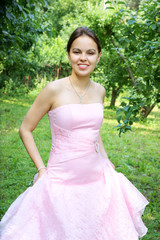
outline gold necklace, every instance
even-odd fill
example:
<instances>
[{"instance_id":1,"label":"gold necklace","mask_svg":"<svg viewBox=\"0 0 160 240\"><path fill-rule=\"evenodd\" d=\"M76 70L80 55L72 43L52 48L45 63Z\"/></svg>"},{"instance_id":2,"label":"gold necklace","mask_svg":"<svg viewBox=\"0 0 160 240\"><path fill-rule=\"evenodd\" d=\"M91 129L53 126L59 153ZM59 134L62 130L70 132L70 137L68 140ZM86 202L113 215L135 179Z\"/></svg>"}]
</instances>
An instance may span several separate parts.
<instances>
[{"instance_id":1,"label":"gold necklace","mask_svg":"<svg viewBox=\"0 0 160 240\"><path fill-rule=\"evenodd\" d=\"M72 87L75 92L80 99L80 103L82 103L82 99L86 94L91 84L91 80L89 83L83 94L80 95L75 88L72 83L70 76L69 75L69 79Z\"/></svg>"}]
</instances>

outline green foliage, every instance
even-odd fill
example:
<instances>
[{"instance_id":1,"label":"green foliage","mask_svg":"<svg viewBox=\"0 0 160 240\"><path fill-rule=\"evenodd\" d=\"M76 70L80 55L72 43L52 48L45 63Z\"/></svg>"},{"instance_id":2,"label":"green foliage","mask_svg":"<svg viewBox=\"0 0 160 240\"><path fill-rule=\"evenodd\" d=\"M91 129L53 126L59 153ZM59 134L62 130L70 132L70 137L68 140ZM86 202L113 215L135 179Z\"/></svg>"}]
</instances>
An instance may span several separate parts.
<instances>
[{"instance_id":1,"label":"green foliage","mask_svg":"<svg viewBox=\"0 0 160 240\"><path fill-rule=\"evenodd\" d=\"M36 42L39 35L48 30L47 26L44 24L46 16L45 12L47 11L47 1L43 0L37 1L30 0L30 1L7 0L2 2L0 9L1 16L0 25L0 29L1 33L0 38L1 43L0 50L0 61L2 66L3 72L2 71L0 82L1 86L5 86L3 85L6 77L8 82L10 78L18 77L20 81L26 76L27 72L33 72L32 68L36 69L29 58L28 60L28 52L31 48Z\"/></svg>"},{"instance_id":2,"label":"green foliage","mask_svg":"<svg viewBox=\"0 0 160 240\"><path fill-rule=\"evenodd\" d=\"M55 65L60 66L61 63L67 63L68 61L67 55L66 52L66 41L60 36L59 36L55 38L47 38L49 37L45 34L43 34L39 39L34 50L30 52L31 56L31 59L34 58L40 66L50 66L54 68Z\"/></svg>"},{"instance_id":3,"label":"green foliage","mask_svg":"<svg viewBox=\"0 0 160 240\"><path fill-rule=\"evenodd\" d=\"M143 0L138 6L138 10L136 12L131 10L124 4L119 4L111 2L106 2L106 6L112 6L110 13L107 7L106 11L108 17L105 28L112 44L112 48L117 55L127 73L128 71L128 78L126 77L126 84L128 80L133 86L130 90L131 94L128 105L122 102L122 108L118 109L118 113L122 113L118 118L118 123L117 127L119 131L119 136L123 132L130 130L134 121L137 121L137 114L138 116L142 107L145 111L144 116L146 117L151 112L145 109L153 109L156 104L160 102L160 46L159 48L160 40L159 35L160 29L160 25L158 17L159 15L160 5L158 1L147 1ZM123 68L118 63L119 69L114 63L111 71L116 72L121 72ZM117 82L122 85L120 75ZM116 58L114 58L109 61L113 62ZM122 74L123 78L125 76L123 72ZM111 73L111 77L115 75Z\"/></svg>"},{"instance_id":4,"label":"green foliage","mask_svg":"<svg viewBox=\"0 0 160 240\"><path fill-rule=\"evenodd\" d=\"M29 89L27 84L23 85L25 84L17 85L10 77L9 81L5 81L5 85L2 89L1 92L6 95L9 96L17 96L26 95L24 94L28 93Z\"/></svg>"},{"instance_id":5,"label":"green foliage","mask_svg":"<svg viewBox=\"0 0 160 240\"><path fill-rule=\"evenodd\" d=\"M35 81L35 86L37 87L33 87L35 88L29 90L28 95L28 96L35 97L39 94L42 89L50 82L48 81L47 80L46 76L45 76L41 78L38 74Z\"/></svg>"},{"instance_id":6,"label":"green foliage","mask_svg":"<svg viewBox=\"0 0 160 240\"><path fill-rule=\"evenodd\" d=\"M47 1L43 0L37 1L30 0L28 1L6 0L1 2L1 20L0 25L2 33L1 37L1 41L2 43L1 48L5 54L8 49L8 54L10 51L13 52L16 50L18 55L18 49L22 50L28 50L36 40L38 35L38 34L43 32L45 27L42 25L42 21L44 21L45 17L43 13L47 10Z\"/></svg>"},{"instance_id":7,"label":"green foliage","mask_svg":"<svg viewBox=\"0 0 160 240\"><path fill-rule=\"evenodd\" d=\"M128 100L128 104L126 101L121 102L120 106L117 110L116 114L118 115L117 117L118 125L114 127L115 129L116 127L119 132L119 136L121 136L121 134L127 132L127 131L131 131L131 124L132 126L134 122L138 122L139 121L139 117L138 119L137 116L139 112L142 105L141 99L139 97L135 97L135 96L131 94L129 97L122 97L122 99Z\"/></svg>"}]
</instances>

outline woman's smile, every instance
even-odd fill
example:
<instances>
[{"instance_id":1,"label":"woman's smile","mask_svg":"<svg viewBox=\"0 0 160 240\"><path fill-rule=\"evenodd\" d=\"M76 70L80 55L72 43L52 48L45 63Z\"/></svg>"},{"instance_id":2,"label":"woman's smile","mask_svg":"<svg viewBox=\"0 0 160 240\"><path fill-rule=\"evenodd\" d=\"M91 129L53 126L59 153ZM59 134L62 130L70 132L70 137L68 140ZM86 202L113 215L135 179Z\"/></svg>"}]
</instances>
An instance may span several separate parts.
<instances>
[{"instance_id":1,"label":"woman's smile","mask_svg":"<svg viewBox=\"0 0 160 240\"><path fill-rule=\"evenodd\" d=\"M78 64L79 69L84 70L88 68L90 66L87 64Z\"/></svg>"},{"instance_id":2,"label":"woman's smile","mask_svg":"<svg viewBox=\"0 0 160 240\"><path fill-rule=\"evenodd\" d=\"M72 71L78 75L89 76L94 69L96 65L100 58L100 55L98 51L97 45L93 40L93 39L87 36L82 36L80 37L79 37L73 41L70 51L68 55L70 61L72 66Z\"/></svg>"}]
</instances>

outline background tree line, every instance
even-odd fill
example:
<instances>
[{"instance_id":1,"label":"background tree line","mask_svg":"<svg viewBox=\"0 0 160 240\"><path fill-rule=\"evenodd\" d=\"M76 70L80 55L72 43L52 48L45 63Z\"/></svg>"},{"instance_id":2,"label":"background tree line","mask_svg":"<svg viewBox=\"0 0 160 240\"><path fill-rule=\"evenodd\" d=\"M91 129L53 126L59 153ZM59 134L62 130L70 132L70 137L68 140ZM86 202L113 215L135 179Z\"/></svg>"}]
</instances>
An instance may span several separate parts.
<instances>
[{"instance_id":1,"label":"background tree line","mask_svg":"<svg viewBox=\"0 0 160 240\"><path fill-rule=\"evenodd\" d=\"M130 129L132 124L140 118L147 117L156 104L160 102L160 20L159 16L160 2L156 0L125 0L121 1L87 0L58 0L54 1L48 0L3 0L0 9L1 18L0 21L1 40L0 53L0 84L2 89L2 93L8 95L18 95L26 93L32 88L36 87L39 82L50 81L63 77L70 73L66 50L66 44L69 36L74 29L79 26L87 26L97 33L102 43L102 57L100 62L95 71L92 75L92 79L103 84L107 91L107 97L111 98L110 105L111 107L115 106L116 99L120 93L127 89L128 94L121 102L121 106L117 109L118 123L118 129L120 134Z\"/></svg>"}]
</instances>

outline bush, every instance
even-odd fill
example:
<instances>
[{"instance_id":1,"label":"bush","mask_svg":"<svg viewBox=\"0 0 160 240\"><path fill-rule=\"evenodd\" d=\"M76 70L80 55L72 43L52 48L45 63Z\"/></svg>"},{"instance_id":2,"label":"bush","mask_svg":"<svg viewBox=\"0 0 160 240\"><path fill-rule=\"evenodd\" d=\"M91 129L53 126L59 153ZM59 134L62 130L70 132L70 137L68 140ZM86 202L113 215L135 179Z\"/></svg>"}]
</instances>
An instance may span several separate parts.
<instances>
[{"instance_id":1,"label":"bush","mask_svg":"<svg viewBox=\"0 0 160 240\"><path fill-rule=\"evenodd\" d=\"M27 94L29 90L29 88L27 84L23 84L17 85L10 77L9 81L5 81L5 85L2 89L2 93L8 96L21 96Z\"/></svg>"}]
</instances>

